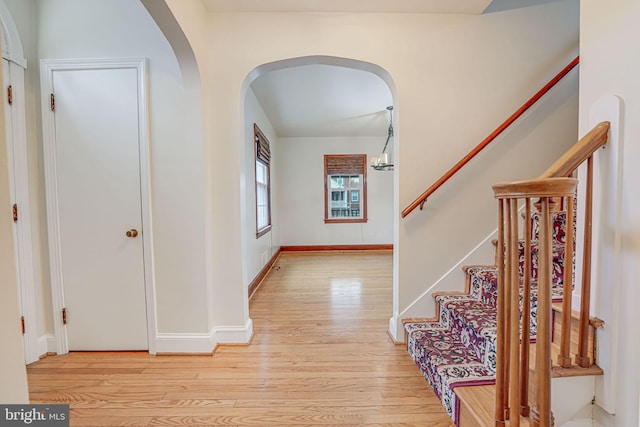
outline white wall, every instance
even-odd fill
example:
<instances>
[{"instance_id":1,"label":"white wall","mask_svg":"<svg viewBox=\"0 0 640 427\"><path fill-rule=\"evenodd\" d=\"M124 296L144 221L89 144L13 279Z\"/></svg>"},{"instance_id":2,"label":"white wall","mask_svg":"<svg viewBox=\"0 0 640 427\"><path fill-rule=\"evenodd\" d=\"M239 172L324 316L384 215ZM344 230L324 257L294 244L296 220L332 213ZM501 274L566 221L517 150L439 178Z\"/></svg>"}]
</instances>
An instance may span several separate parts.
<instances>
[{"instance_id":1,"label":"white wall","mask_svg":"<svg viewBox=\"0 0 640 427\"><path fill-rule=\"evenodd\" d=\"M324 173L324 154L366 154L368 159L374 155L378 155L384 144L385 136L380 137L286 138L280 138L277 152L280 162L277 171L279 186L278 204L280 212L282 246L309 245L336 245L393 244L393 172L373 171L367 164L367 213L368 221L364 223L343 223L325 224L324 219L325 206Z\"/></svg>"},{"instance_id":2,"label":"white wall","mask_svg":"<svg viewBox=\"0 0 640 427\"><path fill-rule=\"evenodd\" d=\"M281 60L316 55L349 58L377 65L387 72L381 76L391 84L396 116L396 163L399 167L394 173L394 276L394 313L399 314L464 254L495 227L495 209L490 189L485 186L483 196L467 185L488 163L473 166L426 205L427 211L400 222L397 218L400 211L517 108L578 52L578 0L566 0L480 16L473 15L282 13L239 13L209 14L208 32L192 12L202 6L171 0L168 4L195 45L202 46L202 36L208 40L207 48L196 51L205 90L205 106L213 118L205 150L213 153L206 161L212 169L212 192L225 200L230 209L213 217L210 239L221 238L225 246L214 244L213 267L225 285L215 287L215 295L226 303L215 312L219 319L243 325L248 315L242 288L242 224L236 213L241 207L240 185L229 178L242 176L242 154L237 143L244 137L244 96L249 74L259 66ZM468 217L462 223L459 215L446 214L443 209L458 197L458 191L468 194L472 201L457 204L455 213L478 210L479 214ZM575 142L575 121L567 121L556 132ZM503 179L520 178L521 165L517 165L500 175ZM470 234L460 225L474 225ZM228 160L222 165L215 161L221 156ZM531 158L519 158L525 166ZM520 129L518 133L530 133L530 129ZM474 197L483 199L482 204L475 203Z\"/></svg>"},{"instance_id":3,"label":"white wall","mask_svg":"<svg viewBox=\"0 0 640 427\"><path fill-rule=\"evenodd\" d=\"M605 194L617 194L620 204L616 209L602 210L600 216L594 216L594 223L605 226L608 237L598 249L594 259L594 274L603 271L607 273L606 279L594 283L599 300L595 301L594 315L606 314L604 330L597 333L607 337L609 345L601 350L608 359L604 382L598 383L596 402L616 417L604 421L607 425L624 426L639 426L638 402L640 397L640 369L638 362L640 343L636 338L640 315L637 304L640 299L640 289L637 284L640 271L640 215L640 200L636 186L640 178L640 171L637 166L640 161L640 95L640 65L636 42L640 37L640 3L634 0L623 0L607 4L594 0L581 0L581 35L580 134L586 133L593 124L592 109L604 98L614 95L622 100L622 118L611 123L620 136L619 147L622 153L621 158L603 179Z\"/></svg>"},{"instance_id":4,"label":"white wall","mask_svg":"<svg viewBox=\"0 0 640 427\"><path fill-rule=\"evenodd\" d=\"M0 215L0 278L0 339L3 349L0 353L0 400L3 404L18 403L28 403L28 396L26 370L24 366L24 358L22 338L20 332L20 319L18 303L18 291L12 227L10 214ZM10 213L10 199L8 165L4 118L4 103L0 107L0 212ZM4 87L2 83L2 77L0 74L0 87Z\"/></svg>"},{"instance_id":5,"label":"white wall","mask_svg":"<svg viewBox=\"0 0 640 427\"><path fill-rule=\"evenodd\" d=\"M270 122L252 90L249 89L246 94L245 111L245 136L243 140L245 152L244 172L241 179L242 184L243 202L242 214L244 225L243 229L244 235L243 262L244 274L243 283L248 286L256 277L280 247L280 208L277 202L280 189L279 181L276 176L276 172L283 166L279 154L279 140ZM270 162L271 174L271 213L272 227L270 231L260 237L256 238L256 210L254 132L254 123L257 125L270 142L270 148L272 157Z\"/></svg>"},{"instance_id":6,"label":"white wall","mask_svg":"<svg viewBox=\"0 0 640 427\"><path fill-rule=\"evenodd\" d=\"M158 330L160 333L209 332L211 321L209 314L206 286L204 199L205 182L202 154L201 100L191 90L191 81L185 82L175 55L166 39L140 2L120 1L44 0L37 3L37 21L24 21L17 25L37 28L37 52L29 52L32 57L49 59L66 58L145 57L149 59L151 164L151 178ZM46 250L42 247L43 263L49 262ZM39 97L39 93L31 85L32 97ZM40 127L39 123L31 122L29 127ZM42 205L39 214L45 216ZM35 60L32 67L37 68L38 64Z\"/></svg>"}]
</instances>

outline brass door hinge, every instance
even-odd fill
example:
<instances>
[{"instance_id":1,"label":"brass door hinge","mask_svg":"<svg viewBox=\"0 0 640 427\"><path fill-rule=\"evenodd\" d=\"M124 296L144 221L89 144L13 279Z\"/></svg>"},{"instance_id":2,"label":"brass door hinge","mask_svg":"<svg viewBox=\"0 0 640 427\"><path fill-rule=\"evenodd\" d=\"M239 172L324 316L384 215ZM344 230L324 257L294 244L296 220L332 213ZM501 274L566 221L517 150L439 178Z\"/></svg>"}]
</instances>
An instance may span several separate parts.
<instances>
[{"instance_id":1,"label":"brass door hinge","mask_svg":"<svg viewBox=\"0 0 640 427\"><path fill-rule=\"evenodd\" d=\"M21 330L23 335L24 335L26 331L25 324L25 320L24 316L21 316Z\"/></svg>"},{"instance_id":2,"label":"brass door hinge","mask_svg":"<svg viewBox=\"0 0 640 427\"><path fill-rule=\"evenodd\" d=\"M10 84L7 89L7 96L8 104L11 105L12 105L13 101L12 91L12 87Z\"/></svg>"},{"instance_id":3,"label":"brass door hinge","mask_svg":"<svg viewBox=\"0 0 640 427\"><path fill-rule=\"evenodd\" d=\"M17 204L14 204L12 209L13 213L13 219L14 223L17 223L18 221L18 209Z\"/></svg>"},{"instance_id":4,"label":"brass door hinge","mask_svg":"<svg viewBox=\"0 0 640 427\"><path fill-rule=\"evenodd\" d=\"M67 313L66 308L63 308L62 311L62 316L63 324L66 325L67 323Z\"/></svg>"},{"instance_id":5,"label":"brass door hinge","mask_svg":"<svg viewBox=\"0 0 640 427\"><path fill-rule=\"evenodd\" d=\"M52 94L50 94L50 103L51 111L54 112L55 112L55 96L52 92Z\"/></svg>"}]
</instances>

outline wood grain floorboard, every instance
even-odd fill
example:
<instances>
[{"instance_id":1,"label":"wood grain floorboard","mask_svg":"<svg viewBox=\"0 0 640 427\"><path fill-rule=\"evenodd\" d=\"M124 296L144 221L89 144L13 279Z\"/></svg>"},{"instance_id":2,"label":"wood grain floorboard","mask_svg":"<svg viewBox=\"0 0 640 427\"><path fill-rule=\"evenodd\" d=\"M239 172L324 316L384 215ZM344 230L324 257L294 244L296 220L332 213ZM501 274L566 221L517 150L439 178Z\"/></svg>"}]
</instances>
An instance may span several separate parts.
<instances>
[{"instance_id":1,"label":"wood grain floorboard","mask_svg":"<svg viewBox=\"0 0 640 427\"><path fill-rule=\"evenodd\" d=\"M346 426L449 427L453 425L427 383L406 353L404 346L394 344L387 334L388 320L392 313L392 257L389 251L351 251L347 252L282 253L250 302L250 313L254 327L254 336L249 346L219 346L211 356L151 356L142 352L71 353L63 356L50 356L28 367L31 403L69 403L71 410L71 426L82 426Z\"/></svg>"}]
</instances>

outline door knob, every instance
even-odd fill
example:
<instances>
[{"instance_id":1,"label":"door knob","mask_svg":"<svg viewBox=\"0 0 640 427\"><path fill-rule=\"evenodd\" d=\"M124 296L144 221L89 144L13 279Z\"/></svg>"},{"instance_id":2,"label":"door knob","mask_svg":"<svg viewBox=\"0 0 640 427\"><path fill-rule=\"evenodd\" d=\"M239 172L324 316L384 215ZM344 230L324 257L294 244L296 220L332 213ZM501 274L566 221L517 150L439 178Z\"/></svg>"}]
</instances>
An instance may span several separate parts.
<instances>
[{"instance_id":1,"label":"door knob","mask_svg":"<svg viewBox=\"0 0 640 427\"><path fill-rule=\"evenodd\" d=\"M126 236L130 238L134 238L137 237L138 233L139 232L135 229L132 229L125 232Z\"/></svg>"}]
</instances>

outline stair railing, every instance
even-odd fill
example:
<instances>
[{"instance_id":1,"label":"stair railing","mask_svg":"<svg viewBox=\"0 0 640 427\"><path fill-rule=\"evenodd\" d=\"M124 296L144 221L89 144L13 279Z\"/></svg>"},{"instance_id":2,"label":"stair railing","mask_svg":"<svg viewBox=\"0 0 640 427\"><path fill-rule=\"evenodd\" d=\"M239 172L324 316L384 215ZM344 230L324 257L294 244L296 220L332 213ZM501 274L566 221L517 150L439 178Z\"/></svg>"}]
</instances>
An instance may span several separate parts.
<instances>
[{"instance_id":1,"label":"stair railing","mask_svg":"<svg viewBox=\"0 0 640 427\"><path fill-rule=\"evenodd\" d=\"M403 219L419 206L421 211L428 198L471 160L478 154L523 114L575 67L579 64L579 57L576 57L518 109L490 134L465 156L459 161L424 192L401 212Z\"/></svg>"},{"instance_id":2,"label":"stair railing","mask_svg":"<svg viewBox=\"0 0 640 427\"><path fill-rule=\"evenodd\" d=\"M538 178L532 180L498 183L493 186L494 195L498 202L498 248L496 255L498 274L496 393L495 426L505 426L508 419L511 427L520 426L520 417L531 417L534 427L553 427L553 417L551 409L552 345L552 305L553 229L552 223L553 211L558 204L566 211L566 229L563 252L563 293L560 346L556 364L565 369L585 368L594 363L589 356L588 349L591 260L591 222L593 179L593 154L608 141L609 122L603 122L596 126ZM578 332L578 349L575 355L575 366L571 362L570 350L571 334L571 296L573 287L574 203L577 181L573 176L577 168L586 161L587 165L584 232L584 241L580 317ZM533 235L531 228L532 204L538 209L539 229L537 236L537 320L535 358L535 376L533 380L534 401L532 410L529 400L529 381L530 321L532 289L532 259L536 258L531 242ZM524 249L521 256L518 215L518 206L524 204L525 218L523 230Z\"/></svg>"}]
</instances>

